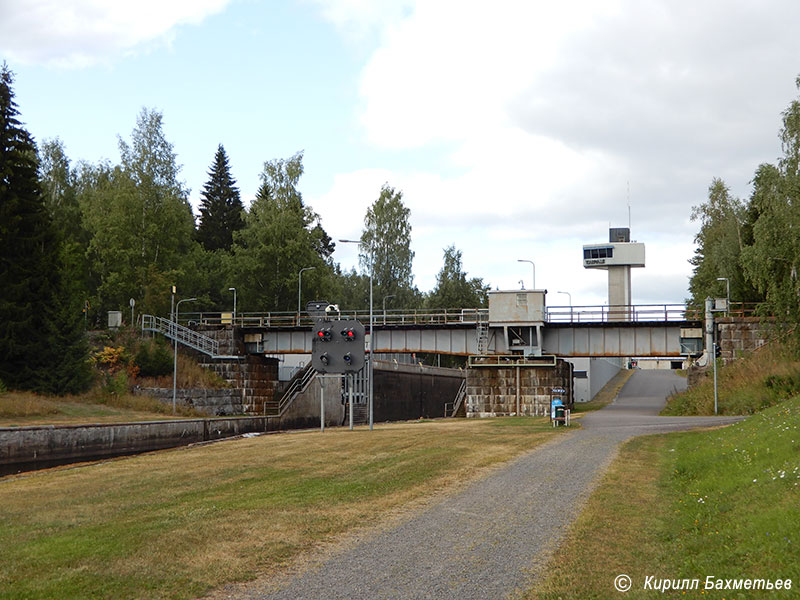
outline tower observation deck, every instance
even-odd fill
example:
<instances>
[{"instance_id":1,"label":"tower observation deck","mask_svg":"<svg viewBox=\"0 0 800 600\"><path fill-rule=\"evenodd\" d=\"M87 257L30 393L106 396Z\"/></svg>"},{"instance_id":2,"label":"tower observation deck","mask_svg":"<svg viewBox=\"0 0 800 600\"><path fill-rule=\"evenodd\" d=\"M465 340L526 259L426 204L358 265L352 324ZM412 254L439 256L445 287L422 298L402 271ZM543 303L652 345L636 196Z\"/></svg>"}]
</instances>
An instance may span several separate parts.
<instances>
[{"instance_id":1,"label":"tower observation deck","mask_svg":"<svg viewBox=\"0 0 800 600\"><path fill-rule=\"evenodd\" d=\"M602 244L588 244L583 246L583 257L584 267L588 269L604 269L608 271L608 307L619 307L623 310L615 310L616 320L625 321L631 319L631 314L624 307L632 306L631 277L631 268L645 267L645 248L643 243L630 242L630 228L609 228L609 242Z\"/></svg>"}]
</instances>

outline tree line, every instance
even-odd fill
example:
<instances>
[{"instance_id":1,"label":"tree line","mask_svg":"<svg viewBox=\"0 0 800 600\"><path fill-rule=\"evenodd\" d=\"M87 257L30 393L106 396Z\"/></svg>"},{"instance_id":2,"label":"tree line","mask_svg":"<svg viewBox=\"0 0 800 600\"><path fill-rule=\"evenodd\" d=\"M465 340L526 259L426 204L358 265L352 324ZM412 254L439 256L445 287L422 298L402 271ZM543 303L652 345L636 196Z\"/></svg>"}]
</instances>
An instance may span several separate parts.
<instances>
[{"instance_id":1,"label":"tree line","mask_svg":"<svg viewBox=\"0 0 800 600\"><path fill-rule=\"evenodd\" d=\"M761 313L778 316L791 326L800 322L800 282L797 277L800 264L800 99L794 99L782 113L780 135L782 154L775 163L764 163L758 166L752 178L752 191L749 198L744 200L732 196L730 189L722 179L714 178L709 186L707 202L693 208L692 219L701 225L695 239L697 247L691 262L694 268L689 287L691 307L702 309L706 297L725 297L729 281L731 300L735 302L758 303ZM800 76L795 84L800 91Z\"/></svg>"},{"instance_id":2,"label":"tree line","mask_svg":"<svg viewBox=\"0 0 800 600\"><path fill-rule=\"evenodd\" d=\"M368 308L370 271L373 275L375 304L406 309L486 306L488 286L479 278L469 278L463 269L461 251L454 246L446 247L435 289L423 293L413 284L410 213L400 191L385 183L366 213L359 246L359 269L344 270L332 258L336 243L324 229L320 217L303 199L298 186L304 172L303 153L264 162L256 197L248 207L243 204L224 146L220 143L213 157L201 195L198 218L193 213L174 149L163 132L163 114L143 107L128 140L118 138L120 161L72 162L59 138L37 144L21 122L13 90L13 74L4 62L0 74L0 385L54 393L77 392L89 384L85 330L103 325L108 310L121 310L127 321L129 300L134 299L137 313L169 314L172 286L177 286L177 298L197 298L187 310L230 311L232 304L231 288L237 289L237 311L296 311L300 284L303 299L324 299L351 310Z\"/></svg>"}]
</instances>

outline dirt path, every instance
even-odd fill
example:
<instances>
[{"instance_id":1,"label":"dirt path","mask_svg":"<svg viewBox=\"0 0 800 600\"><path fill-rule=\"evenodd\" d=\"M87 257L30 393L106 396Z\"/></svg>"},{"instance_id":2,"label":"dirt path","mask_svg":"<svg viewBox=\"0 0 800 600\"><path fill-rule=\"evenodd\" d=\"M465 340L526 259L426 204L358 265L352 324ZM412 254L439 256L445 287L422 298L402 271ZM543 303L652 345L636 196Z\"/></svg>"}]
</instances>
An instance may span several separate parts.
<instances>
[{"instance_id":1,"label":"dirt path","mask_svg":"<svg viewBox=\"0 0 800 600\"><path fill-rule=\"evenodd\" d=\"M231 596L237 600L254 599L437 599L480 600L505 598L529 586L561 539L602 472L607 468L621 443L633 436L735 422L736 418L692 417L657 417L666 395L685 381L669 372L639 372L630 379L615 403L582 419L583 428L534 450L496 472L390 530L381 532L290 580L280 590L265 594L255 586Z\"/></svg>"}]
</instances>

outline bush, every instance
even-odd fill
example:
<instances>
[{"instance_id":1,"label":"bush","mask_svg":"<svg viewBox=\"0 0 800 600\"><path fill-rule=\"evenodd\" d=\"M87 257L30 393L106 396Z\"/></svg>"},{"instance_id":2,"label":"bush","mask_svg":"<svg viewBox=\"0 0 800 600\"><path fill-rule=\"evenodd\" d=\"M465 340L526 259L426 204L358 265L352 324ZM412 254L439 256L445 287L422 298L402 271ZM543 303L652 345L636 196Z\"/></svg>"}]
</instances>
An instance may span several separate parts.
<instances>
[{"instance_id":1,"label":"bush","mask_svg":"<svg viewBox=\"0 0 800 600\"><path fill-rule=\"evenodd\" d=\"M139 369L139 375L143 377L158 377L172 373L173 369L173 356L166 344L162 341L157 339L147 340L142 342L134 358L135 363Z\"/></svg>"},{"instance_id":2,"label":"bush","mask_svg":"<svg viewBox=\"0 0 800 600\"><path fill-rule=\"evenodd\" d=\"M790 375L771 375L765 378L764 382L765 386L776 394L782 399L794 396L800 393L800 377L796 374Z\"/></svg>"},{"instance_id":3,"label":"bush","mask_svg":"<svg viewBox=\"0 0 800 600\"><path fill-rule=\"evenodd\" d=\"M104 379L98 399L99 403L107 403L112 399L129 394L129 383L126 371L119 371L115 373L109 372L104 373Z\"/></svg>"}]
</instances>

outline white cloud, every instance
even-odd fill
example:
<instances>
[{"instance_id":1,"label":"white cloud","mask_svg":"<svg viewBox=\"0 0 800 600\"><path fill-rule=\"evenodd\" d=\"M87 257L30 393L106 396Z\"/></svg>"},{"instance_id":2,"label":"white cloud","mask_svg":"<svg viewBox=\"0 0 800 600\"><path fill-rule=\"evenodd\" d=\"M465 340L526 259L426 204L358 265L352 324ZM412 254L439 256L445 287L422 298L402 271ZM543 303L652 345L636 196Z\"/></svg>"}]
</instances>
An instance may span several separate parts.
<instances>
[{"instance_id":1,"label":"white cloud","mask_svg":"<svg viewBox=\"0 0 800 600\"><path fill-rule=\"evenodd\" d=\"M797 65L786 58L800 55L800 41L794 26L800 19L800 4L787 0L773 0L766 5L740 1L646 0L538 2L505 0L492 3L425 0L396 20L379 23L366 13L363 26L381 27L380 42L361 72L363 139L374 147L395 152L443 147L452 170L445 175L423 165L417 170L381 174L402 191L413 216L417 283L429 290L441 262L441 247L454 242L463 251L466 270L502 287L516 287L527 272L515 259L530 258L537 262L537 286L570 290L575 300L605 298L605 278L583 270L580 261L580 244L606 240L607 226L627 226L629 186L633 237L647 244L648 267L634 272L634 298L649 302L685 299L696 224L687 221L691 206L704 202L711 177L723 176L737 195L746 196L755 166L777 156L780 113L792 98ZM353 6L353 1L326 0L329 11ZM337 194L348 197L340 177Z\"/></svg>"},{"instance_id":2,"label":"white cloud","mask_svg":"<svg viewBox=\"0 0 800 600\"><path fill-rule=\"evenodd\" d=\"M414 0L304 0L307 2L316 5L324 17L335 25L347 36L356 40L362 40L375 31L379 34L393 23L405 17L414 5Z\"/></svg>"},{"instance_id":3,"label":"white cloud","mask_svg":"<svg viewBox=\"0 0 800 600\"><path fill-rule=\"evenodd\" d=\"M106 61L148 43L169 38L175 27L184 24L197 24L210 15L221 11L231 0L171 0L167 2L155 0L60 0L0 0L0 51L13 61L24 63L48 64L64 67L81 67Z\"/></svg>"}]
</instances>

